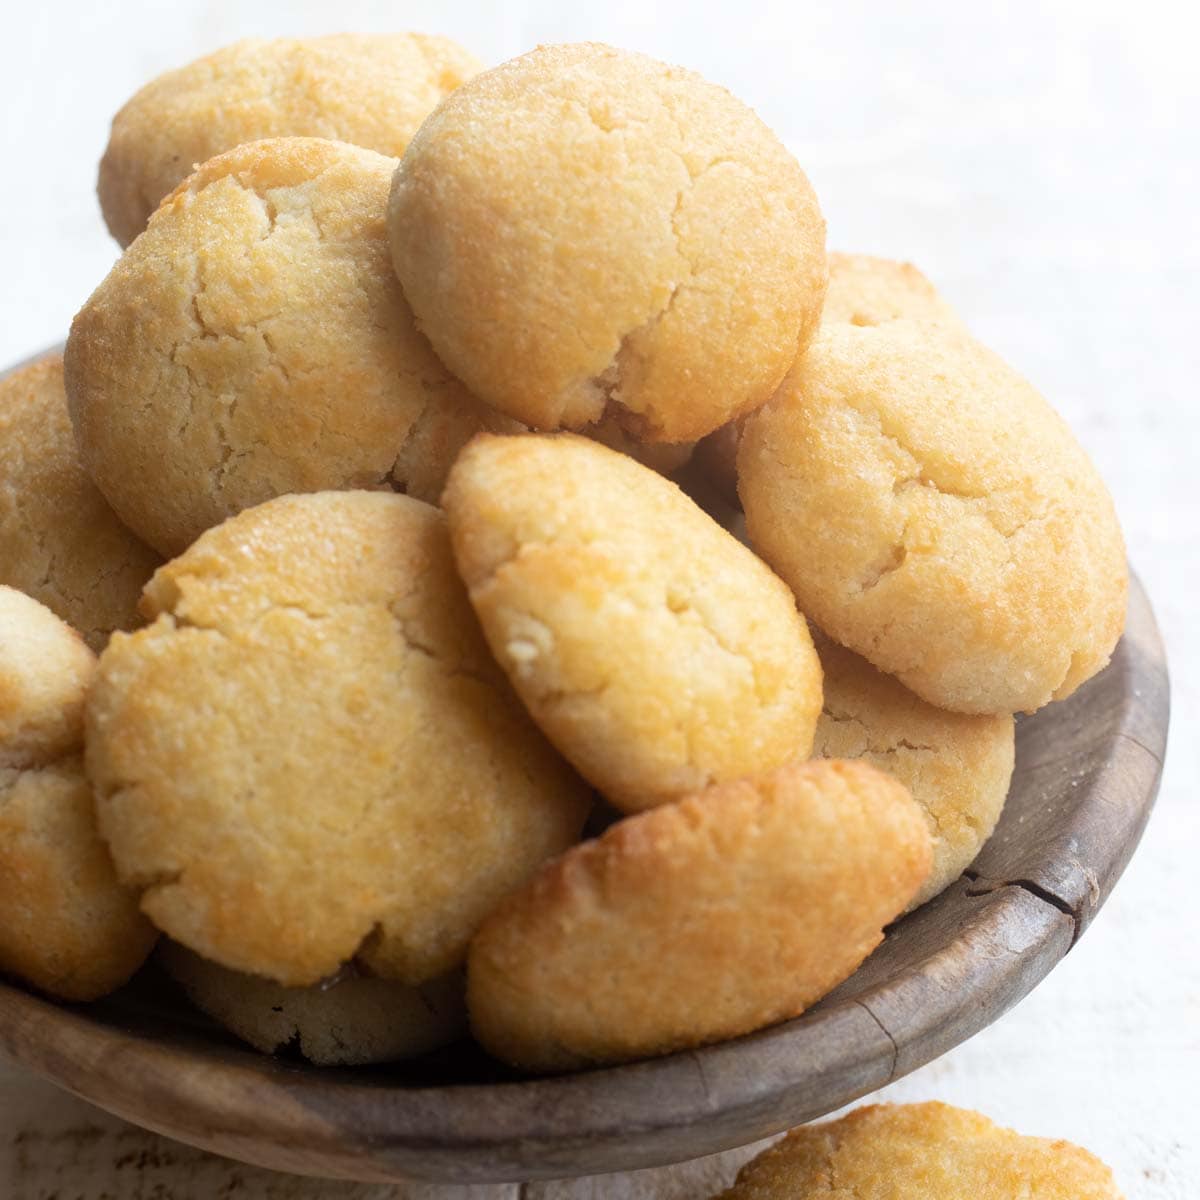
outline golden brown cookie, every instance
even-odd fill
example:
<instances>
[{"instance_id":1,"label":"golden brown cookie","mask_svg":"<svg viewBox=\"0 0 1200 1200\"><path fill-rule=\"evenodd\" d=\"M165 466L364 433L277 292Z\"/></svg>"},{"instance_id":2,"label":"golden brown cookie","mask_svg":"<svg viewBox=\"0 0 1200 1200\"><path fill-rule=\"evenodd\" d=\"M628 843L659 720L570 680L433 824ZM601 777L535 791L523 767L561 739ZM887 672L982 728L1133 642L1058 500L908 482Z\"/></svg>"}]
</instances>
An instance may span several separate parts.
<instances>
[{"instance_id":1,"label":"golden brown cookie","mask_svg":"<svg viewBox=\"0 0 1200 1200\"><path fill-rule=\"evenodd\" d=\"M1108 662L1124 624L1128 573L1120 528L1106 486L1064 422L1028 382L989 350L959 331L928 323L894 321L878 327L827 325L776 395L745 427L738 458L739 487L752 543L794 589L800 606L821 629L939 707L978 714L1031 711L1070 694Z\"/></svg>"},{"instance_id":2,"label":"golden brown cookie","mask_svg":"<svg viewBox=\"0 0 1200 1200\"><path fill-rule=\"evenodd\" d=\"M100 823L122 878L140 890L143 910L162 930L210 960L292 986L312 985L358 954L375 974L417 985L460 963L470 935L497 900L579 836L589 794L528 720L487 651L454 568L442 513L409 497L351 491L284 497L230 519L158 571L145 592L150 627L112 640L103 655L88 711L88 767L97 789Z\"/></svg>"},{"instance_id":3,"label":"golden brown cookie","mask_svg":"<svg viewBox=\"0 0 1200 1200\"><path fill-rule=\"evenodd\" d=\"M808 754L821 700L820 669L807 628L786 585L670 482L629 458L578 436L565 435L477 436L454 464L443 498L457 562L492 650L539 725L580 772L618 806L630 812Z\"/></svg>"},{"instance_id":4,"label":"golden brown cookie","mask_svg":"<svg viewBox=\"0 0 1200 1200\"><path fill-rule=\"evenodd\" d=\"M308 988L288 988L272 981L233 971L204 959L176 943L164 939L156 958L196 1007L256 1049L269 1054L291 1047L315 1065L364 1065L415 1057L453 1042L467 1031L461 970L415 987L373 977L350 965L330 979Z\"/></svg>"},{"instance_id":5,"label":"golden brown cookie","mask_svg":"<svg viewBox=\"0 0 1200 1200\"><path fill-rule=\"evenodd\" d=\"M962 328L962 322L953 309L939 294L927 277L912 263L861 254L830 252L829 257L829 283L822 314L822 323L847 323L860 326L874 326L898 319L932 321Z\"/></svg>"},{"instance_id":6,"label":"golden brown cookie","mask_svg":"<svg viewBox=\"0 0 1200 1200\"><path fill-rule=\"evenodd\" d=\"M286 136L322 137L351 143L398 158L425 117L446 95L482 66L471 54L448 38L409 33L242 40L153 80L133 96L114 117L109 143L100 165L98 193L106 223L116 240L125 247L141 232L157 206L200 163L246 142Z\"/></svg>"},{"instance_id":7,"label":"golden brown cookie","mask_svg":"<svg viewBox=\"0 0 1200 1200\"><path fill-rule=\"evenodd\" d=\"M1023 1136L997 1125L978 1113L932 1102L906 1105L873 1105L859 1108L838 1120L799 1128L743 1166L734 1185L721 1194L719 1200L994 1200L1123 1200L1109 1169L1089 1152L1065 1141Z\"/></svg>"},{"instance_id":8,"label":"golden brown cookie","mask_svg":"<svg viewBox=\"0 0 1200 1200\"><path fill-rule=\"evenodd\" d=\"M100 650L114 628L128 629L137 623L137 604L142 588L161 560L121 523L82 469L67 410L61 355L51 355L0 381L0 581L32 596L81 633L92 649Z\"/></svg>"},{"instance_id":9,"label":"golden brown cookie","mask_svg":"<svg viewBox=\"0 0 1200 1200\"><path fill-rule=\"evenodd\" d=\"M933 842L933 870L909 907L924 903L952 883L973 860L994 829L1004 805L1014 765L1014 723L1011 716L968 715L935 708L861 658L824 638L816 639L823 672L824 698L813 747L813 757L866 760L903 783L925 812Z\"/></svg>"},{"instance_id":10,"label":"golden brown cookie","mask_svg":"<svg viewBox=\"0 0 1200 1200\"><path fill-rule=\"evenodd\" d=\"M384 215L393 160L343 143L295 138L252 143L210 160L173 193L75 318L66 352L66 381L71 413L86 469L122 519L163 554L176 554L225 517L280 494L342 488L394 488L434 501L457 448L478 428L495 428L496 417L449 376L417 330L389 263Z\"/></svg>"},{"instance_id":11,"label":"golden brown cookie","mask_svg":"<svg viewBox=\"0 0 1200 1200\"><path fill-rule=\"evenodd\" d=\"M913 264L865 255L832 252L828 255L829 281L821 316L822 323L847 323L862 326L878 325L896 319L931 320L960 329L965 328L955 312L940 296L929 280ZM736 458L743 420L739 420L723 426L701 441L695 454L700 469L730 501L738 504Z\"/></svg>"},{"instance_id":12,"label":"golden brown cookie","mask_svg":"<svg viewBox=\"0 0 1200 1200\"><path fill-rule=\"evenodd\" d=\"M389 213L393 258L406 295L438 354L477 396L536 429L579 429L608 415L641 441L692 441L766 401L810 338L819 318L826 277L823 219L805 173L750 108L700 76L637 54L589 43L543 47L468 81L437 110L414 137L395 176Z\"/></svg>"},{"instance_id":13,"label":"golden brown cookie","mask_svg":"<svg viewBox=\"0 0 1200 1200\"><path fill-rule=\"evenodd\" d=\"M903 786L865 763L815 761L785 767L775 773L724 785L621 821L598 839L576 847L548 865L486 920L471 945L468 967L468 1003L474 1035L497 1057L529 1070L559 1070L634 1059L733 1037L798 1014L849 975L882 939L882 927L902 910L928 874L932 853L923 814Z\"/></svg>"},{"instance_id":14,"label":"golden brown cookie","mask_svg":"<svg viewBox=\"0 0 1200 1200\"><path fill-rule=\"evenodd\" d=\"M135 896L119 885L107 852L97 832L93 798L80 758L85 697L95 669L95 658L79 637L44 606L15 590L0 585L0 968L51 994L72 1001L94 1000L127 982L151 950L156 934L138 911Z\"/></svg>"}]
</instances>

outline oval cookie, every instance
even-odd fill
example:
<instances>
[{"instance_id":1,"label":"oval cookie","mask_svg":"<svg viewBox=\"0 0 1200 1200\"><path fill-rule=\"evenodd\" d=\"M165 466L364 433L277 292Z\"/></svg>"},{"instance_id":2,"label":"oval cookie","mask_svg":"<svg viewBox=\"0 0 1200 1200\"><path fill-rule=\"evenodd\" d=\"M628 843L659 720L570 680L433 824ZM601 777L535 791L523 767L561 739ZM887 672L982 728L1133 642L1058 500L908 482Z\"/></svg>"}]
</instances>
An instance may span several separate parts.
<instances>
[{"instance_id":1,"label":"oval cookie","mask_svg":"<svg viewBox=\"0 0 1200 1200\"><path fill-rule=\"evenodd\" d=\"M16 591L0 585L0 970L12 973L42 991L69 1001L92 1001L122 986L142 964L154 944L155 932L139 912L135 895L118 884L109 855L97 832L93 793L84 775L82 758L84 700L95 669L95 659L79 637L44 606Z\"/></svg>"},{"instance_id":2,"label":"oval cookie","mask_svg":"<svg viewBox=\"0 0 1200 1200\"><path fill-rule=\"evenodd\" d=\"M92 648L99 651L114 629L127 629L136 625L139 593L161 560L122 524L83 470L68 414L61 357L54 354L0 381L0 581L33 596L80 633Z\"/></svg>"},{"instance_id":3,"label":"oval cookie","mask_svg":"<svg viewBox=\"0 0 1200 1200\"><path fill-rule=\"evenodd\" d=\"M812 761L758 778L731 783L621 821L599 838L574 848L546 867L487 919L472 943L468 966L468 1003L474 1035L495 1056L528 1070L551 1071L635 1059L727 1038L797 1015L853 972L882 938L882 927L903 909L929 872L930 844L923 815L903 786L867 764Z\"/></svg>"},{"instance_id":4,"label":"oval cookie","mask_svg":"<svg viewBox=\"0 0 1200 1200\"><path fill-rule=\"evenodd\" d=\"M179 553L204 531L238 511L281 494L343 488L392 488L435 500L455 452L479 428L504 428L447 373L418 332L389 265L384 213L394 160L343 143L289 137L251 143L206 162L171 195L75 318L66 350L66 381L71 413L85 468L123 521L165 556Z\"/></svg>"},{"instance_id":5,"label":"oval cookie","mask_svg":"<svg viewBox=\"0 0 1200 1200\"><path fill-rule=\"evenodd\" d=\"M1064 1141L1024 1136L999 1126L978 1113L934 1102L918 1104L864 1106L837 1120L798 1128L743 1167L734 1185L721 1194L719 1200L909 1200L970 1197L991 1200L1123 1200L1107 1167L1089 1152Z\"/></svg>"},{"instance_id":6,"label":"oval cookie","mask_svg":"<svg viewBox=\"0 0 1200 1200\"><path fill-rule=\"evenodd\" d=\"M213 962L292 986L312 985L358 954L375 974L417 985L459 964L471 933L499 899L579 836L591 796L531 724L487 652L454 568L442 513L408 497L352 491L280 498L225 522L156 574L145 594L153 624L135 634L115 637L103 654L88 711L88 767L97 788L101 826L121 876L140 891L142 908L163 931Z\"/></svg>"},{"instance_id":7,"label":"oval cookie","mask_svg":"<svg viewBox=\"0 0 1200 1200\"><path fill-rule=\"evenodd\" d=\"M903 783L926 814L933 843L933 867L929 877L910 904L914 908L941 892L971 863L996 826L1006 798L1014 764L1014 723L1011 716L968 715L935 708L858 656L821 637L816 641L823 671L824 697L813 745L813 757L866 760Z\"/></svg>"},{"instance_id":8,"label":"oval cookie","mask_svg":"<svg viewBox=\"0 0 1200 1200\"><path fill-rule=\"evenodd\" d=\"M1127 572L1123 541L1110 496L1091 462L1062 420L1037 392L996 355L961 332L928 323L894 321L874 328L828 325L767 407L746 423L738 458L739 485L751 541L795 591L800 606L821 629L939 707L974 713L1028 712L1069 695L1107 663L1124 625Z\"/></svg>"},{"instance_id":9,"label":"oval cookie","mask_svg":"<svg viewBox=\"0 0 1200 1200\"><path fill-rule=\"evenodd\" d=\"M258 1051L269 1054L294 1047L305 1060L320 1066L373 1064L415 1057L455 1041L467 1031L462 974L458 971L415 987L373 977L349 965L331 979L307 988L288 988L270 980L230 970L202 958L178 944L165 940L155 958L198 1008Z\"/></svg>"},{"instance_id":10,"label":"oval cookie","mask_svg":"<svg viewBox=\"0 0 1200 1200\"><path fill-rule=\"evenodd\" d=\"M286 136L308 136L341 140L398 158L427 114L454 88L482 67L472 55L448 38L409 33L242 40L156 78L137 92L116 115L99 171L98 194L105 221L116 240L125 247L141 232L159 203L200 163L246 142Z\"/></svg>"},{"instance_id":11,"label":"oval cookie","mask_svg":"<svg viewBox=\"0 0 1200 1200\"><path fill-rule=\"evenodd\" d=\"M393 258L407 297L440 358L481 398L536 429L578 429L607 415L643 441L692 441L767 400L815 329L825 286L824 224L813 191L796 161L748 106L698 75L598 43L542 47L467 82L436 111L413 139L396 173L389 213Z\"/></svg>"},{"instance_id":12,"label":"oval cookie","mask_svg":"<svg viewBox=\"0 0 1200 1200\"><path fill-rule=\"evenodd\" d=\"M787 588L753 555L668 481L625 456L574 435L530 435L519 437L480 436L470 443L454 466L443 497L458 565L493 652L539 725L568 759L619 808L634 811L807 754L820 705L820 670L808 630Z\"/></svg>"}]
</instances>

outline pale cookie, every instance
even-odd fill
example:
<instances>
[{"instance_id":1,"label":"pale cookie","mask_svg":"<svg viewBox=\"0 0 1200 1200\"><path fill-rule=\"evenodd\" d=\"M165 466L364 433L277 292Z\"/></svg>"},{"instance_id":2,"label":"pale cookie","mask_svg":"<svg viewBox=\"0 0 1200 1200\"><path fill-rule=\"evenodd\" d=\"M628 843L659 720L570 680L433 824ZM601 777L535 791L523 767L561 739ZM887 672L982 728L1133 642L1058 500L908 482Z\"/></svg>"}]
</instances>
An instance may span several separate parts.
<instances>
[{"instance_id":1,"label":"pale cookie","mask_svg":"<svg viewBox=\"0 0 1200 1200\"><path fill-rule=\"evenodd\" d=\"M468 967L468 1003L474 1035L495 1056L529 1070L563 1070L660 1054L732 1037L797 1015L853 972L882 939L882 928L903 909L928 874L932 852L923 814L903 786L867 764L813 761L722 786L621 821L597 840L570 849L500 906L472 941Z\"/></svg>"},{"instance_id":2,"label":"pale cookie","mask_svg":"<svg viewBox=\"0 0 1200 1200\"><path fill-rule=\"evenodd\" d=\"M1120 528L1105 485L1066 425L1033 387L993 353L961 332L930 323L896 321L872 328L828 324L770 403L746 423L738 458L739 486L751 541L795 591L800 606L821 629L939 707L977 714L1031 711L1070 694L1107 663L1124 626L1128 573Z\"/></svg>"},{"instance_id":3,"label":"pale cookie","mask_svg":"<svg viewBox=\"0 0 1200 1200\"><path fill-rule=\"evenodd\" d=\"M312 985L358 954L375 974L416 985L457 966L477 925L499 899L578 837L590 795L530 723L487 651L454 568L443 515L410 497L352 491L280 498L230 519L154 575L144 601L154 624L132 635L115 636L103 655L88 709L88 767L97 788L100 823L122 877L142 892L142 908L160 929L208 959L291 986Z\"/></svg>"},{"instance_id":4,"label":"pale cookie","mask_svg":"<svg viewBox=\"0 0 1200 1200\"><path fill-rule=\"evenodd\" d=\"M169 198L75 318L66 352L66 385L84 466L123 521L163 554L178 554L206 529L245 508L283 493L388 486L434 501L457 448L476 429L497 428L493 411L478 403L446 372L418 330L389 264L384 214L393 160L343 143L294 138L256 142L208 161Z\"/></svg>"},{"instance_id":5,"label":"pale cookie","mask_svg":"<svg viewBox=\"0 0 1200 1200\"><path fill-rule=\"evenodd\" d=\"M578 436L564 435L479 436L460 454L443 495L458 565L492 650L538 724L570 761L617 806L630 812L808 754L821 700L820 668L806 624L786 586L752 553L727 533L670 482L629 458Z\"/></svg>"},{"instance_id":6,"label":"pale cookie","mask_svg":"<svg viewBox=\"0 0 1200 1200\"><path fill-rule=\"evenodd\" d=\"M835 1121L798 1128L745 1165L734 1183L717 1200L1033 1200L1123 1200L1109 1169L1091 1153L1065 1141L1024 1136L997 1125L980 1114L934 1102L905 1105L864 1106Z\"/></svg>"},{"instance_id":7,"label":"pale cookie","mask_svg":"<svg viewBox=\"0 0 1200 1200\"><path fill-rule=\"evenodd\" d=\"M198 956L177 943L164 940L156 959L199 1009L260 1052L270 1054L293 1047L307 1060L317 1065L365 1065L415 1057L455 1041L467 1031L462 974L458 971L415 987L373 977L350 965L329 980L307 988L288 988L267 979L230 970Z\"/></svg>"},{"instance_id":8,"label":"pale cookie","mask_svg":"<svg viewBox=\"0 0 1200 1200\"><path fill-rule=\"evenodd\" d=\"M40 603L7 587L0 587L0 971L12 973L40 990L70 1001L93 1000L124 984L146 959L156 936L138 910L135 895L118 885L109 855L97 832L93 798L81 760L85 695L95 669L95 658L77 635Z\"/></svg>"},{"instance_id":9,"label":"pale cookie","mask_svg":"<svg viewBox=\"0 0 1200 1200\"><path fill-rule=\"evenodd\" d=\"M536 429L578 429L609 415L641 441L693 441L769 398L818 323L826 279L823 219L805 173L769 129L739 100L694 73L599 44L545 46L470 80L426 120L401 161L392 190L389 219L394 264L422 328L443 360L476 395Z\"/></svg>"},{"instance_id":10,"label":"pale cookie","mask_svg":"<svg viewBox=\"0 0 1200 1200\"><path fill-rule=\"evenodd\" d=\"M41 603L8 586L0 586L0 739L0 767L20 768L45 762L76 752L82 744L86 695L95 669L95 657L78 635Z\"/></svg>"},{"instance_id":11,"label":"pale cookie","mask_svg":"<svg viewBox=\"0 0 1200 1200\"><path fill-rule=\"evenodd\" d=\"M1011 716L968 715L935 708L861 658L822 637L816 640L823 671L824 699L813 746L813 757L866 760L902 782L925 812L933 842L933 871L909 907L916 907L936 895L963 873L994 829L1005 802L1014 764L1014 723Z\"/></svg>"},{"instance_id":12,"label":"pale cookie","mask_svg":"<svg viewBox=\"0 0 1200 1200\"><path fill-rule=\"evenodd\" d=\"M0 581L32 596L81 633L92 649L100 650L114 629L129 629L137 623L137 605L141 590L161 560L122 524L83 470L67 411L61 356L53 355L0 380Z\"/></svg>"},{"instance_id":13,"label":"pale cookie","mask_svg":"<svg viewBox=\"0 0 1200 1200\"><path fill-rule=\"evenodd\" d=\"M961 329L965 328L955 312L940 296L929 280L913 264L860 254L829 252L829 282L821 317L822 323L847 323L861 326L881 324L896 319L931 320ZM699 468L730 501L738 503L736 459L742 420L725 425L701 441L696 452Z\"/></svg>"},{"instance_id":14,"label":"pale cookie","mask_svg":"<svg viewBox=\"0 0 1200 1200\"><path fill-rule=\"evenodd\" d=\"M153 80L134 95L116 115L99 171L98 194L107 226L118 242L125 247L141 232L159 203L200 163L246 142L285 136L308 136L341 140L398 158L427 114L462 81L482 68L468 51L446 37L401 33L242 40Z\"/></svg>"},{"instance_id":15,"label":"pale cookie","mask_svg":"<svg viewBox=\"0 0 1200 1200\"><path fill-rule=\"evenodd\" d=\"M963 329L962 321L925 275L912 263L867 255L831 252L829 256L829 284L822 313L822 323L847 323L860 326L874 326L898 319L932 321Z\"/></svg>"}]
</instances>

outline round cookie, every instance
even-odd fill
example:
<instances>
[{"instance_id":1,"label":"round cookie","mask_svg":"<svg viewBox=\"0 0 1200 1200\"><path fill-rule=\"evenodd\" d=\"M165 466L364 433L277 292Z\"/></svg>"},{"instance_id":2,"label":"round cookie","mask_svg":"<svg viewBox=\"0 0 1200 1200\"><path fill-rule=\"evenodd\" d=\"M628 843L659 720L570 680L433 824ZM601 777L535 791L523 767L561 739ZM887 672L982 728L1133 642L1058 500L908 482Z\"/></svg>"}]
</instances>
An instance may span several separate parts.
<instances>
[{"instance_id":1,"label":"round cookie","mask_svg":"<svg viewBox=\"0 0 1200 1200\"><path fill-rule=\"evenodd\" d=\"M398 158L427 114L452 90L483 67L471 54L448 38L409 33L242 40L155 79L136 93L116 115L99 172L98 193L106 225L123 248L139 234L158 205L200 163L244 143L275 137L308 136L341 140Z\"/></svg>"},{"instance_id":2,"label":"round cookie","mask_svg":"<svg viewBox=\"0 0 1200 1200\"><path fill-rule=\"evenodd\" d=\"M829 283L822 314L822 323L847 323L859 326L874 326L898 319L932 321L963 329L963 323L954 310L939 294L927 277L912 263L867 255L831 252L829 256Z\"/></svg>"},{"instance_id":3,"label":"round cookie","mask_svg":"<svg viewBox=\"0 0 1200 1200\"><path fill-rule=\"evenodd\" d=\"M929 872L931 851L924 817L903 786L865 763L813 762L786 766L773 774L727 784L621 821L597 840L577 846L546 867L490 916L472 942L468 964L468 1005L474 1034L493 1055L525 1069L552 1071L635 1059L733 1037L798 1014L852 973L882 939L882 927L902 910Z\"/></svg>"},{"instance_id":4,"label":"round cookie","mask_svg":"<svg viewBox=\"0 0 1200 1200\"><path fill-rule=\"evenodd\" d=\"M232 518L156 573L144 600L153 624L135 634L115 636L103 654L88 708L88 768L96 786L100 823L121 877L140 891L142 908L160 929L208 959L294 987L314 984L357 955L379 976L419 985L459 964L472 932L500 898L578 837L591 796L531 724L488 654L453 564L444 518L438 510L407 497L365 491L282 497Z\"/></svg>"},{"instance_id":5,"label":"round cookie","mask_svg":"<svg viewBox=\"0 0 1200 1200\"><path fill-rule=\"evenodd\" d=\"M317 1065L365 1065L415 1057L455 1041L467 1031L462 972L457 971L416 987L368 976L351 965L329 980L308 988L287 988L269 980L229 970L202 958L176 943L164 940L156 959L198 1008L258 1051L269 1054L294 1046L305 1059Z\"/></svg>"},{"instance_id":6,"label":"round cookie","mask_svg":"<svg viewBox=\"0 0 1200 1200\"><path fill-rule=\"evenodd\" d=\"M391 269L384 218L393 160L343 143L292 137L246 144L207 162L169 197L75 318L66 350L66 381L70 410L85 467L123 521L166 556L180 553L202 532L238 511L284 493L386 486L435 500L453 455L470 432L495 426L496 417L449 376L419 332ZM421 459L408 440L446 453L445 460Z\"/></svg>"},{"instance_id":7,"label":"round cookie","mask_svg":"<svg viewBox=\"0 0 1200 1200\"><path fill-rule=\"evenodd\" d=\"M491 648L538 724L576 768L619 808L635 811L808 754L821 700L820 668L805 622L786 586L755 556L705 514L673 484L632 459L575 435L477 436L458 457L443 494L456 560Z\"/></svg>"},{"instance_id":8,"label":"round cookie","mask_svg":"<svg viewBox=\"0 0 1200 1200\"><path fill-rule=\"evenodd\" d=\"M61 355L52 355L0 380L0 583L10 585L37 599L81 634L93 649L100 650L114 629L128 629L137 623L137 606L141 590L160 560L124 526L82 469L67 409Z\"/></svg>"},{"instance_id":9,"label":"round cookie","mask_svg":"<svg viewBox=\"0 0 1200 1200\"><path fill-rule=\"evenodd\" d=\"M845 323L863 326L873 326L897 319L930 320L965 330L962 322L919 269L912 264L867 255L830 252L828 257L829 281L821 316L822 323ZM701 441L696 452L699 468L731 502L738 503L736 459L742 421L726 424Z\"/></svg>"},{"instance_id":10,"label":"round cookie","mask_svg":"<svg viewBox=\"0 0 1200 1200\"><path fill-rule=\"evenodd\" d=\"M745 425L738 458L739 486L751 542L792 587L802 608L821 629L938 707L979 714L1031 711L1070 694L1107 663L1124 625L1127 584L1126 553L1111 498L1094 467L1061 418L1027 382L989 350L959 331L929 323L895 321L879 326L827 325L774 398Z\"/></svg>"},{"instance_id":11,"label":"round cookie","mask_svg":"<svg viewBox=\"0 0 1200 1200\"><path fill-rule=\"evenodd\" d=\"M95 669L95 658L79 637L45 607L17 591L0 586L0 970L12 973L42 991L70 1001L91 1001L121 986L135 973L151 950L156 934L138 911L136 897L118 884L110 858L97 832L93 798L81 761L84 699Z\"/></svg>"},{"instance_id":12,"label":"round cookie","mask_svg":"<svg viewBox=\"0 0 1200 1200\"><path fill-rule=\"evenodd\" d=\"M925 883L910 904L914 908L933 897L961 875L994 830L1005 802L1014 764L1014 723L1011 716L968 715L935 708L861 658L822 637L816 641L823 672L824 698L813 746L814 758L862 759L884 770L905 785L925 812L933 844L933 868Z\"/></svg>"},{"instance_id":13,"label":"round cookie","mask_svg":"<svg viewBox=\"0 0 1200 1200\"><path fill-rule=\"evenodd\" d=\"M697 74L595 43L540 48L469 81L441 105L414 137L396 173L388 214L393 258L406 295L437 353L477 396L536 429L579 429L608 415L641 441L692 441L766 401L816 329L825 285L824 225L814 193L798 164L751 109Z\"/></svg>"},{"instance_id":14,"label":"round cookie","mask_svg":"<svg viewBox=\"0 0 1200 1200\"><path fill-rule=\"evenodd\" d=\"M997 1125L980 1114L934 1102L905 1105L864 1106L837 1120L798 1128L743 1166L734 1185L721 1194L719 1200L925 1200L935 1197L973 1197L990 1200L1123 1200L1109 1169L1091 1153L1065 1141L1023 1136Z\"/></svg>"}]
</instances>

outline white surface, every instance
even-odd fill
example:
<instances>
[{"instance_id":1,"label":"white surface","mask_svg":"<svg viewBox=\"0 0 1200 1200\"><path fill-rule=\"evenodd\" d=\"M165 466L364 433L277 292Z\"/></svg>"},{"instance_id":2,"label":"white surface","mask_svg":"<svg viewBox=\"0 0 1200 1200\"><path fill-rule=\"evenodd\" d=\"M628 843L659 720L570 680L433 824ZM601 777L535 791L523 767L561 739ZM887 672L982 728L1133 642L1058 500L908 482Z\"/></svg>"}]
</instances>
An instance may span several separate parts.
<instances>
[{"instance_id":1,"label":"white surface","mask_svg":"<svg viewBox=\"0 0 1200 1200\"><path fill-rule=\"evenodd\" d=\"M944 0L908 4L658 4L620 0L579 11L554 0L488 6L453 0L401 3L178 0L172 5L8 4L0 17L0 111L3 122L0 257L9 270L0 323L0 363L62 337L72 314L115 257L93 200L94 173L111 113L146 77L241 35L407 27L451 33L492 62L542 41L596 37L694 66L747 98L794 148L823 199L832 246L909 257L926 269L977 332L1030 376L1067 416L1111 483L1134 561L1147 584L1168 640L1174 687L1174 734L1158 810L1139 853L1107 908L1070 958L1020 1007L969 1043L888 1090L888 1099L937 1097L978 1108L1029 1133L1067 1136L1111 1162L1131 1200L1191 1200L1200 1184L1200 930L1193 908L1200 833L1196 687L1200 641L1192 613L1200 587L1196 386L1200 340L1200 73L1195 66L1196 18L1179 4L976 5ZM0 1067L0 1193L11 1200L217 1196L386 1196L390 1189L301 1184L236 1168L136 1132Z\"/></svg>"}]
</instances>

